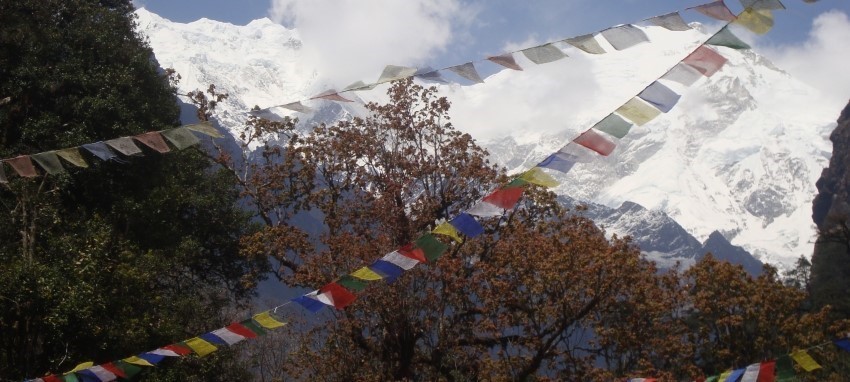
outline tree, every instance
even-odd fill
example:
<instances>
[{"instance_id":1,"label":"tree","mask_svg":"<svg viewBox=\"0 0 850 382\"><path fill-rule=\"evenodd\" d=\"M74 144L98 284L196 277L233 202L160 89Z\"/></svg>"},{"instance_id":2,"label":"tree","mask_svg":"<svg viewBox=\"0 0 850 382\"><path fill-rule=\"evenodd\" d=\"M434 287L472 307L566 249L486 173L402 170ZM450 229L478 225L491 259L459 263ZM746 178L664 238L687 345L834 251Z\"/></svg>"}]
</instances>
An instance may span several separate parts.
<instances>
[{"instance_id":1,"label":"tree","mask_svg":"<svg viewBox=\"0 0 850 382\"><path fill-rule=\"evenodd\" d=\"M0 378L17 379L68 370L81 361L107 362L188 338L222 323L221 309L251 295L255 280L254 264L239 255L239 237L249 231L246 215L236 207L239 194L229 173L210 168L210 162L196 149L162 155L146 150L143 157L122 158L122 163L87 158L91 168L31 179L11 178L9 183L0 184L0 202L4 218L0 220ZM176 126L179 112L167 77L158 73L151 51L134 31L133 8L129 0L0 0L0 98L9 97L0 107L0 154L4 158L53 150ZM177 367L181 381L193 375L206 375L204 370ZM215 378L226 380L234 376L224 373Z\"/></svg>"}]
</instances>

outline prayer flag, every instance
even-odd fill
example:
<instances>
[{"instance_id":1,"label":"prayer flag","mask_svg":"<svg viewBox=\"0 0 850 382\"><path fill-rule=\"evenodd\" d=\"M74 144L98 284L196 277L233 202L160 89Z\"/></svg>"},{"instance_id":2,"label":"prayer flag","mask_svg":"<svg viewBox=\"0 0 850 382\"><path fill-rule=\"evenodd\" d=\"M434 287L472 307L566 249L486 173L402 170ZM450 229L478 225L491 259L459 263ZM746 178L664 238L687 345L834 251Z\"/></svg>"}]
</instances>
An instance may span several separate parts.
<instances>
[{"instance_id":1,"label":"prayer flag","mask_svg":"<svg viewBox=\"0 0 850 382\"><path fill-rule=\"evenodd\" d=\"M186 125L184 127L190 130L201 133L214 138L222 138L225 136L219 132L211 123L207 122L200 122L202 123Z\"/></svg>"},{"instance_id":2,"label":"prayer flag","mask_svg":"<svg viewBox=\"0 0 850 382\"><path fill-rule=\"evenodd\" d=\"M565 39L564 42L577 48L587 53L594 54L602 54L607 53L592 34L587 34L571 38Z\"/></svg>"},{"instance_id":3,"label":"prayer flag","mask_svg":"<svg viewBox=\"0 0 850 382\"><path fill-rule=\"evenodd\" d=\"M8 180L5 174L4 166L2 161L0 161L0 183L8 183Z\"/></svg>"},{"instance_id":4,"label":"prayer flag","mask_svg":"<svg viewBox=\"0 0 850 382\"><path fill-rule=\"evenodd\" d=\"M522 180L526 182L548 188L556 187L559 183L552 177L544 172L540 167L534 167L529 170L519 175L518 179Z\"/></svg>"},{"instance_id":5,"label":"prayer flag","mask_svg":"<svg viewBox=\"0 0 850 382\"><path fill-rule=\"evenodd\" d=\"M735 16L728 8L722 0L721 0L710 3L701 5L693 8L695 10L706 16L719 20L726 21L731 21L735 20Z\"/></svg>"},{"instance_id":6,"label":"prayer flag","mask_svg":"<svg viewBox=\"0 0 850 382\"><path fill-rule=\"evenodd\" d=\"M441 83L449 83L439 72L429 67L425 67L418 70L414 75L414 77L426 81Z\"/></svg>"},{"instance_id":7,"label":"prayer flag","mask_svg":"<svg viewBox=\"0 0 850 382\"><path fill-rule=\"evenodd\" d=\"M266 311L253 316L253 320L263 327L267 329L273 329L284 326L287 324L279 320L272 316L270 312Z\"/></svg>"},{"instance_id":8,"label":"prayer flag","mask_svg":"<svg viewBox=\"0 0 850 382\"><path fill-rule=\"evenodd\" d=\"M744 374L745 370L745 369L741 368L743 369L737 369L732 371L726 379L725 382L737 382L740 377Z\"/></svg>"},{"instance_id":9,"label":"prayer flag","mask_svg":"<svg viewBox=\"0 0 850 382\"><path fill-rule=\"evenodd\" d=\"M164 359L165 355L155 354L151 352L146 352L148 353L143 353L138 355L139 358L150 363L154 365L156 365Z\"/></svg>"},{"instance_id":10,"label":"prayer flag","mask_svg":"<svg viewBox=\"0 0 850 382\"><path fill-rule=\"evenodd\" d=\"M483 227L470 215L465 213L461 213L449 222L454 228L468 237L472 238L484 233Z\"/></svg>"},{"instance_id":11,"label":"prayer flag","mask_svg":"<svg viewBox=\"0 0 850 382\"><path fill-rule=\"evenodd\" d=\"M744 8L756 9L758 10L762 9L773 10L782 10L786 9L780 0L741 0L741 3Z\"/></svg>"},{"instance_id":12,"label":"prayer flag","mask_svg":"<svg viewBox=\"0 0 850 382\"><path fill-rule=\"evenodd\" d=\"M384 277L376 273L367 267L362 267L350 275L354 277L362 280L369 281L375 281L379 280Z\"/></svg>"},{"instance_id":13,"label":"prayer flag","mask_svg":"<svg viewBox=\"0 0 850 382\"><path fill-rule=\"evenodd\" d=\"M674 12L663 15L654 17L649 20L649 21L658 26L660 26L672 31L684 31L692 29L687 24L682 18L678 12Z\"/></svg>"},{"instance_id":14,"label":"prayer flag","mask_svg":"<svg viewBox=\"0 0 850 382\"><path fill-rule=\"evenodd\" d=\"M335 90L331 89L323 92L309 99L322 99L341 102L354 102L351 100L343 97Z\"/></svg>"},{"instance_id":15,"label":"prayer flag","mask_svg":"<svg viewBox=\"0 0 850 382\"><path fill-rule=\"evenodd\" d=\"M386 255L381 259L393 264L405 270L409 270L416 266L419 262L418 260L403 255L397 251L394 251Z\"/></svg>"},{"instance_id":16,"label":"prayer flag","mask_svg":"<svg viewBox=\"0 0 850 382\"><path fill-rule=\"evenodd\" d=\"M761 35L765 34L771 30L774 24L774 20L771 9L748 9L741 12L734 22L745 27L755 33Z\"/></svg>"},{"instance_id":17,"label":"prayer flag","mask_svg":"<svg viewBox=\"0 0 850 382\"><path fill-rule=\"evenodd\" d=\"M102 368L121 378L127 379L127 375L119 368L114 364L114 363L110 362L105 364L100 365Z\"/></svg>"},{"instance_id":18,"label":"prayer flag","mask_svg":"<svg viewBox=\"0 0 850 382\"><path fill-rule=\"evenodd\" d=\"M122 378L127 379L131 379L141 372L142 368L136 365L124 362L119 360L114 363L115 368L123 375ZM119 374L115 373L117 375Z\"/></svg>"},{"instance_id":19,"label":"prayer flag","mask_svg":"<svg viewBox=\"0 0 850 382\"><path fill-rule=\"evenodd\" d=\"M702 74L692 67L681 62L680 62L663 75L660 79L677 82L685 86L690 86L702 77Z\"/></svg>"},{"instance_id":20,"label":"prayer flag","mask_svg":"<svg viewBox=\"0 0 850 382\"><path fill-rule=\"evenodd\" d=\"M67 172L66 171L55 152L49 151L48 152L38 153L31 156L32 160L33 160L50 175L54 175Z\"/></svg>"},{"instance_id":21,"label":"prayer flag","mask_svg":"<svg viewBox=\"0 0 850 382\"><path fill-rule=\"evenodd\" d=\"M115 374L107 370L100 366L92 366L90 368L78 371L76 372L85 377L94 378L94 380L105 382L113 381L118 378Z\"/></svg>"},{"instance_id":22,"label":"prayer flag","mask_svg":"<svg viewBox=\"0 0 850 382\"><path fill-rule=\"evenodd\" d=\"M475 83L484 83L483 79L479 75L472 62L469 62L465 64L454 66L447 69L451 71L466 79L471 81Z\"/></svg>"},{"instance_id":23,"label":"prayer flag","mask_svg":"<svg viewBox=\"0 0 850 382\"><path fill-rule=\"evenodd\" d=\"M792 360L789 356L785 355L786 356L779 357L776 361L776 380L780 382L785 381L796 381L796 372L793 366Z\"/></svg>"},{"instance_id":24,"label":"prayer flag","mask_svg":"<svg viewBox=\"0 0 850 382\"><path fill-rule=\"evenodd\" d=\"M422 263L428 262L422 249L418 248L413 243L409 243L398 249L398 252L404 256L414 259Z\"/></svg>"},{"instance_id":25,"label":"prayer flag","mask_svg":"<svg viewBox=\"0 0 850 382\"><path fill-rule=\"evenodd\" d=\"M501 188L497 189L490 194L484 197L483 201L499 207L503 209L512 209L520 199L525 189L521 187L510 187L508 188Z\"/></svg>"},{"instance_id":26,"label":"prayer flag","mask_svg":"<svg viewBox=\"0 0 850 382\"><path fill-rule=\"evenodd\" d=\"M528 48L521 51L528 59L536 64L543 64L553 62L568 57L565 53L551 43L535 47Z\"/></svg>"},{"instance_id":27,"label":"prayer flag","mask_svg":"<svg viewBox=\"0 0 850 382\"><path fill-rule=\"evenodd\" d=\"M599 33L617 50L623 50L643 42L648 42L649 40L646 34L638 28L630 24L626 24L604 30Z\"/></svg>"},{"instance_id":28,"label":"prayer flag","mask_svg":"<svg viewBox=\"0 0 850 382\"><path fill-rule=\"evenodd\" d=\"M85 144L81 146L95 156L102 160L106 161L116 159L117 155L110 150L104 142L97 142L93 143Z\"/></svg>"},{"instance_id":29,"label":"prayer flag","mask_svg":"<svg viewBox=\"0 0 850 382\"><path fill-rule=\"evenodd\" d=\"M570 157L575 161L579 163L584 163L591 162L597 159L597 157L595 153L582 146L579 145L571 141L561 148L558 152L560 154L566 155Z\"/></svg>"},{"instance_id":30,"label":"prayer flag","mask_svg":"<svg viewBox=\"0 0 850 382\"><path fill-rule=\"evenodd\" d=\"M719 376L711 376L706 379L705 382L717 382L719 378Z\"/></svg>"},{"instance_id":31,"label":"prayer flag","mask_svg":"<svg viewBox=\"0 0 850 382\"><path fill-rule=\"evenodd\" d=\"M332 304L336 309L341 310L351 304L356 300L356 296L338 284L333 282L332 282L320 288L320 292L331 297Z\"/></svg>"},{"instance_id":32,"label":"prayer flag","mask_svg":"<svg viewBox=\"0 0 850 382\"><path fill-rule=\"evenodd\" d=\"M396 265L386 261L382 260L375 260L369 267L370 269L383 276L387 283L392 283L403 273L403 269Z\"/></svg>"},{"instance_id":33,"label":"prayer flag","mask_svg":"<svg viewBox=\"0 0 850 382\"><path fill-rule=\"evenodd\" d=\"M246 338L253 338L257 336L262 336L266 334L266 331L260 326L252 319L247 319L242 321L238 324L245 328L249 331L253 333L253 337L246 336ZM238 325L234 323L227 327L229 329L233 326ZM243 333L238 333L241 334Z\"/></svg>"},{"instance_id":34,"label":"prayer flag","mask_svg":"<svg viewBox=\"0 0 850 382\"><path fill-rule=\"evenodd\" d=\"M16 172L16 173L22 177L35 177L38 175L36 170L31 160L30 156L24 155L5 160Z\"/></svg>"},{"instance_id":35,"label":"prayer flag","mask_svg":"<svg viewBox=\"0 0 850 382\"><path fill-rule=\"evenodd\" d=\"M132 356L123 359L124 362L138 365L152 367L155 365L144 359L137 356Z\"/></svg>"},{"instance_id":36,"label":"prayer flag","mask_svg":"<svg viewBox=\"0 0 850 382\"><path fill-rule=\"evenodd\" d=\"M630 100L616 110L617 113L630 120L639 126L642 126L662 113L657 109L652 107L637 97Z\"/></svg>"},{"instance_id":37,"label":"prayer flag","mask_svg":"<svg viewBox=\"0 0 850 382\"><path fill-rule=\"evenodd\" d=\"M638 97L665 113L669 112L678 101L681 96L660 83L656 81L651 84L638 95Z\"/></svg>"},{"instance_id":38,"label":"prayer flag","mask_svg":"<svg viewBox=\"0 0 850 382\"><path fill-rule=\"evenodd\" d=\"M342 90L345 91L358 91L369 90L373 89L378 85L376 84L366 84L362 81L356 81L356 82L349 85Z\"/></svg>"},{"instance_id":39,"label":"prayer flag","mask_svg":"<svg viewBox=\"0 0 850 382\"><path fill-rule=\"evenodd\" d=\"M718 376L718 381L721 382L726 382L728 378L732 373L732 370L728 370L720 374L719 378Z\"/></svg>"},{"instance_id":40,"label":"prayer flag","mask_svg":"<svg viewBox=\"0 0 850 382\"><path fill-rule=\"evenodd\" d=\"M199 357L203 357L216 351L217 347L210 343L198 337L195 337L183 342L196 353Z\"/></svg>"},{"instance_id":41,"label":"prayer flag","mask_svg":"<svg viewBox=\"0 0 850 382\"><path fill-rule=\"evenodd\" d=\"M617 138L623 138L628 132L633 125L616 114L612 113L592 127Z\"/></svg>"},{"instance_id":42,"label":"prayer flag","mask_svg":"<svg viewBox=\"0 0 850 382\"><path fill-rule=\"evenodd\" d=\"M133 138L144 144L154 150L160 153L166 153L170 151L170 149L167 144L163 139L159 132L150 132L134 136Z\"/></svg>"},{"instance_id":43,"label":"prayer flag","mask_svg":"<svg viewBox=\"0 0 850 382\"><path fill-rule=\"evenodd\" d=\"M241 323L232 323L224 328L236 334L246 338L255 338L259 335L265 334L262 330L258 331L245 324L247 322L253 323L253 320L246 320Z\"/></svg>"},{"instance_id":44,"label":"prayer flag","mask_svg":"<svg viewBox=\"0 0 850 382\"><path fill-rule=\"evenodd\" d=\"M417 68L413 68L391 65L387 65L384 69L377 82L377 83L381 83L393 81L405 78L412 76L417 72Z\"/></svg>"},{"instance_id":45,"label":"prayer flag","mask_svg":"<svg viewBox=\"0 0 850 382\"><path fill-rule=\"evenodd\" d=\"M351 290L356 291L361 291L366 288L367 284L366 282L351 275L344 275L337 280L337 283Z\"/></svg>"},{"instance_id":46,"label":"prayer flag","mask_svg":"<svg viewBox=\"0 0 850 382\"><path fill-rule=\"evenodd\" d=\"M462 244L463 240L458 234L458 231L452 225L447 222L443 222L436 227L431 233L438 234L448 236L457 242Z\"/></svg>"},{"instance_id":47,"label":"prayer flag","mask_svg":"<svg viewBox=\"0 0 850 382\"><path fill-rule=\"evenodd\" d=\"M839 347L841 349L850 352L850 338L841 338L843 339L838 339L833 341L835 345Z\"/></svg>"},{"instance_id":48,"label":"prayer flag","mask_svg":"<svg viewBox=\"0 0 850 382\"><path fill-rule=\"evenodd\" d=\"M758 377L757 382L774 382L776 377L775 368L776 361L770 361L766 362L762 362L760 365L760 369Z\"/></svg>"},{"instance_id":49,"label":"prayer flag","mask_svg":"<svg viewBox=\"0 0 850 382\"><path fill-rule=\"evenodd\" d=\"M818 369L822 367L804 350L800 350L790 354L790 357L796 361L805 371L810 372Z\"/></svg>"},{"instance_id":50,"label":"prayer flag","mask_svg":"<svg viewBox=\"0 0 850 382\"><path fill-rule=\"evenodd\" d=\"M94 363L90 361L86 362L84 362L77 365L72 369L65 373L71 373L80 371L91 367L94 366Z\"/></svg>"},{"instance_id":51,"label":"prayer flag","mask_svg":"<svg viewBox=\"0 0 850 382\"><path fill-rule=\"evenodd\" d=\"M215 334L211 332L207 333L205 333L199 336L198 337L214 345L228 345L227 341L226 341Z\"/></svg>"},{"instance_id":52,"label":"prayer flag","mask_svg":"<svg viewBox=\"0 0 850 382\"><path fill-rule=\"evenodd\" d=\"M724 57L712 49L703 45L699 47L682 61L684 63L689 65L704 75L710 77L719 70L720 70L727 61Z\"/></svg>"},{"instance_id":53,"label":"prayer flag","mask_svg":"<svg viewBox=\"0 0 850 382\"><path fill-rule=\"evenodd\" d=\"M322 309L326 305L324 303L320 302L313 298L311 298L306 295L303 295L291 300L299 304L312 313L316 313Z\"/></svg>"},{"instance_id":54,"label":"prayer flag","mask_svg":"<svg viewBox=\"0 0 850 382\"><path fill-rule=\"evenodd\" d=\"M62 380L61 378L55 375L48 375L50 376L46 376L41 379L42 380L45 382L61 382ZM38 379L34 380L36 381L36 382L40 380Z\"/></svg>"},{"instance_id":55,"label":"prayer flag","mask_svg":"<svg viewBox=\"0 0 850 382\"><path fill-rule=\"evenodd\" d=\"M313 111L313 109L304 105L299 101L290 103L282 105L281 106L281 107L298 112L305 113L309 113Z\"/></svg>"},{"instance_id":56,"label":"prayer flag","mask_svg":"<svg viewBox=\"0 0 850 382\"><path fill-rule=\"evenodd\" d=\"M179 150L181 150L198 144L200 141L190 130L184 127L180 127L172 129L165 130L160 133Z\"/></svg>"},{"instance_id":57,"label":"prayer flag","mask_svg":"<svg viewBox=\"0 0 850 382\"><path fill-rule=\"evenodd\" d=\"M426 233L415 241L415 245L423 251L425 256L428 261L434 261L441 257L448 247L447 245L441 242L430 233Z\"/></svg>"},{"instance_id":58,"label":"prayer flag","mask_svg":"<svg viewBox=\"0 0 850 382\"><path fill-rule=\"evenodd\" d=\"M511 53L507 53L502 55L497 56L493 56L486 58L490 61L510 69L521 71L523 70L516 62L512 54Z\"/></svg>"},{"instance_id":59,"label":"prayer flag","mask_svg":"<svg viewBox=\"0 0 850 382\"><path fill-rule=\"evenodd\" d=\"M466 211L468 214L480 217L493 217L500 216L504 214L504 209L500 207L482 200L478 202Z\"/></svg>"},{"instance_id":60,"label":"prayer flag","mask_svg":"<svg viewBox=\"0 0 850 382\"><path fill-rule=\"evenodd\" d=\"M554 170L564 173L569 172L576 163L571 157L556 152L537 164L538 167L548 168Z\"/></svg>"},{"instance_id":61,"label":"prayer flag","mask_svg":"<svg viewBox=\"0 0 850 382\"><path fill-rule=\"evenodd\" d=\"M162 350L165 352L171 352L171 354L166 354L162 353L161 355L172 356L185 356L191 354L192 350L179 344L172 344L165 346L156 350ZM159 354L161 353L156 353Z\"/></svg>"},{"instance_id":62,"label":"prayer flag","mask_svg":"<svg viewBox=\"0 0 850 382\"><path fill-rule=\"evenodd\" d=\"M761 368L761 363L755 363L757 364L752 364L746 367L745 371L742 375L740 382L758 382L759 375Z\"/></svg>"},{"instance_id":63,"label":"prayer flag","mask_svg":"<svg viewBox=\"0 0 850 382\"><path fill-rule=\"evenodd\" d=\"M56 151L56 154L63 159L74 165L78 167L84 168L88 168L88 163L84 159L77 148L69 148Z\"/></svg>"},{"instance_id":64,"label":"prayer flag","mask_svg":"<svg viewBox=\"0 0 850 382\"><path fill-rule=\"evenodd\" d=\"M607 156L615 149L616 145L615 143L610 141L595 131L591 128L573 140L574 142L598 153L603 156Z\"/></svg>"},{"instance_id":65,"label":"prayer flag","mask_svg":"<svg viewBox=\"0 0 850 382\"><path fill-rule=\"evenodd\" d=\"M727 26L725 26L713 36L708 40L706 42L707 45L722 46L734 49L750 49L751 47L736 36L732 32Z\"/></svg>"},{"instance_id":66,"label":"prayer flag","mask_svg":"<svg viewBox=\"0 0 850 382\"><path fill-rule=\"evenodd\" d=\"M121 137L112 140L104 141L108 146L124 155L129 156L140 154L142 154L142 150L133 142L132 138L128 137Z\"/></svg>"},{"instance_id":67,"label":"prayer flag","mask_svg":"<svg viewBox=\"0 0 850 382\"><path fill-rule=\"evenodd\" d=\"M65 382L79 382L79 380L75 374L74 373L70 373L62 376L62 380Z\"/></svg>"}]
</instances>

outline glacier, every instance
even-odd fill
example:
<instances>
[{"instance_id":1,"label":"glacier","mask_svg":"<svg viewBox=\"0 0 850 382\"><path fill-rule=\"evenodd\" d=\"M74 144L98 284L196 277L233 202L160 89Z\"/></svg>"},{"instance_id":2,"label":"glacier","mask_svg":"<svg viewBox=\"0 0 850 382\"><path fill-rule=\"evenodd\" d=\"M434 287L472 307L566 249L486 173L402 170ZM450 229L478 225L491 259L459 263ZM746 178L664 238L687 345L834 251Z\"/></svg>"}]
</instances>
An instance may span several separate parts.
<instances>
[{"instance_id":1,"label":"glacier","mask_svg":"<svg viewBox=\"0 0 850 382\"><path fill-rule=\"evenodd\" d=\"M555 192L615 210L637 204L653 212L646 216L669 216L700 243L721 235L766 262L788 268L800 255L811 256L815 232L811 217L811 202L816 192L815 182L831 156L830 135L838 110L830 110L820 93L782 71L755 51L738 51L720 47L718 51L730 61L720 72L689 87L671 87L683 96L673 110L640 127L634 127L610 156L574 168L570 173L556 175L561 184ZM640 26L652 41L618 52L599 37L600 42L610 53L591 56L566 45L559 45L570 57L553 63L535 66L519 54L515 55L523 71L504 70L492 63L475 63L488 76L482 85L439 85L441 93L452 102L452 122L459 130L468 132L490 150L492 159L514 172L531 167L641 91L708 37L710 26L693 24L693 31L673 32L654 26ZM212 83L230 97L218 106L214 116L221 127L233 132L248 118L246 112L255 106L266 107L306 99L327 89L343 89L347 84L332 84L306 61L298 31L261 19L242 26L204 19L184 24L172 22L144 9L138 9L138 30L147 38L161 67L174 69L180 74L179 93L205 88ZM270 109L275 115L300 117L304 123L327 122L364 112L361 105L314 101L304 102L317 110L316 115L299 115L281 108ZM353 95L360 101L383 101L385 85ZM610 217L601 223L610 234L630 234L629 228Z\"/></svg>"}]
</instances>

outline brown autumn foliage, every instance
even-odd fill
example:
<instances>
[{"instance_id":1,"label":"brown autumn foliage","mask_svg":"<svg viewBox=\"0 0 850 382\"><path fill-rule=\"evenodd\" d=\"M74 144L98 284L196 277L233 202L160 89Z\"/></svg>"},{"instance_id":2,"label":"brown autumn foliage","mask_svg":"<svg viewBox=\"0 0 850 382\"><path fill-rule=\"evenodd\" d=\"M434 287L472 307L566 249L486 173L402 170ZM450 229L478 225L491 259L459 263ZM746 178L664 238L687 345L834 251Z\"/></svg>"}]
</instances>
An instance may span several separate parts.
<instances>
[{"instance_id":1,"label":"brown autumn foliage","mask_svg":"<svg viewBox=\"0 0 850 382\"><path fill-rule=\"evenodd\" d=\"M288 333L285 353L275 357L274 375L307 380L607 380L642 376L674 381L690 379L768 359L829 338L825 312L806 313L799 310L805 296L797 289L785 286L771 267L758 279L749 278L741 268L713 260L710 256L685 272L660 273L627 238L607 237L592 221L560 205L554 194L530 184L519 204L502 217L482 219L486 234L459 244L441 236L450 249L438 261L416 267L391 284L374 282L344 311L327 310L315 319L321 325ZM448 118L449 103L432 89L401 80L389 87L390 104L369 104L370 116L318 127L309 133L298 132L292 119L276 122L252 117L241 137L245 155L235 159L223 153L217 160L234 171L264 228L241 241L245 255L274 264L273 274L287 285L314 289L369 263L431 231L437 221L458 215L492 189L509 181L502 170L486 161L486 152L468 135L455 131Z\"/></svg>"}]
</instances>

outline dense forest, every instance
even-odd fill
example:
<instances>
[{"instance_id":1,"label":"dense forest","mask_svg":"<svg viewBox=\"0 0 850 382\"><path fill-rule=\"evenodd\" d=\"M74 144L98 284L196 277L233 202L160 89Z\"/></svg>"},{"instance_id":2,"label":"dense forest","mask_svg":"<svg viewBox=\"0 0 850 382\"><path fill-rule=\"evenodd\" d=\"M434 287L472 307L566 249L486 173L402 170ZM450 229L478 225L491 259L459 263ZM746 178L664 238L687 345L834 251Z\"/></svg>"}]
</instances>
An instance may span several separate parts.
<instances>
[{"instance_id":1,"label":"dense forest","mask_svg":"<svg viewBox=\"0 0 850 382\"><path fill-rule=\"evenodd\" d=\"M76 380L75 373L62 375L81 362L107 363L184 340L249 316L257 284L267 277L291 287L313 289L334 279L357 299L344 309L278 317L291 325L241 345L221 346L209 356L176 357L151 368L117 362L129 379L157 381L312 380L615 380L648 376L664 381L694 380L768 361L780 380L847 380L850 358L830 342L850 330L846 280L836 276L850 273L846 215L830 214L835 224L822 227L818 250L811 263L804 257L787 273L767 265L759 277L750 276L740 267L707 256L690 268L659 271L627 237L610 236L582 214L582 208L567 209L542 183L512 178L487 159L487 151L451 124L450 103L435 90L403 79L390 85L387 104L368 104L369 115L303 131L294 120L272 121L251 117L239 135L242 151L207 143L164 154L143 144L134 155L115 154L106 160L92 151L77 150L76 164L63 155L58 169L36 157L37 175L20 169L27 156L180 126L173 72L159 68L143 38L135 32L130 0L0 0L0 157L6 158L0 167L0 380L21 380L57 374L64 380ZM482 219L483 233L475 239L432 234L438 223L452 218L498 187L515 204L503 214ZM425 248L425 265L407 271L396 279L369 282L344 276L394 249L410 252ZM191 94L204 120L223 96L214 87ZM819 361L821 369L806 373L788 355L802 349ZM307 214L318 221L317 226L302 225Z\"/></svg>"}]
</instances>

